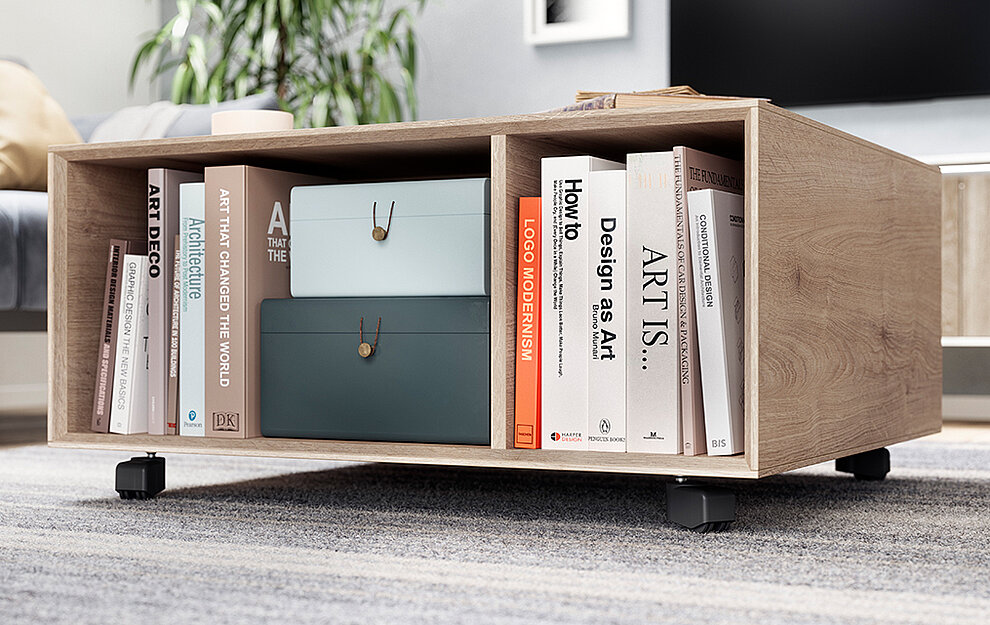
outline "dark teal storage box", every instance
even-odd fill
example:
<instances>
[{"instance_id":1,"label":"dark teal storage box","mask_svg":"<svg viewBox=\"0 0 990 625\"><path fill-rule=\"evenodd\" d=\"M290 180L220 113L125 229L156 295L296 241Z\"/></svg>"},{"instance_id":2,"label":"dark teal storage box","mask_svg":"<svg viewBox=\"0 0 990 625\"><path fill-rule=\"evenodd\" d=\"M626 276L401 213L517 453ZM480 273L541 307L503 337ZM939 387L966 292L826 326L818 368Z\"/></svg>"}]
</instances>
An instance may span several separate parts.
<instances>
[{"instance_id":1,"label":"dark teal storage box","mask_svg":"<svg viewBox=\"0 0 990 625\"><path fill-rule=\"evenodd\" d=\"M405 297L401 298L311 298L264 300L261 306L261 427L263 436L355 440L490 445L489 302L488 297ZM379 317L381 326L375 353L367 359L358 355L360 318L364 317L364 341L373 345Z\"/></svg>"}]
</instances>

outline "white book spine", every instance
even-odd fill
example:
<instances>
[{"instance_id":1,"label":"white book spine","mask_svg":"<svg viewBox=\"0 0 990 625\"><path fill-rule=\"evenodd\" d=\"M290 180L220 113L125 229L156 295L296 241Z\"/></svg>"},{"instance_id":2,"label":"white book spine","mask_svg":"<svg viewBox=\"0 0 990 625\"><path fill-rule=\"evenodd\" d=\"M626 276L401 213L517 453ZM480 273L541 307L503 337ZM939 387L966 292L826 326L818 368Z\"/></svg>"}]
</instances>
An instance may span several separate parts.
<instances>
[{"instance_id":1,"label":"white book spine","mask_svg":"<svg viewBox=\"0 0 990 625\"><path fill-rule=\"evenodd\" d=\"M179 321L179 405L178 420L179 434L183 436L205 436L205 308L204 304L205 222L205 185L201 183L185 183L180 186L180 260L181 282Z\"/></svg>"},{"instance_id":2,"label":"white book spine","mask_svg":"<svg viewBox=\"0 0 990 625\"><path fill-rule=\"evenodd\" d=\"M589 414L588 432L589 450L621 452L626 451L625 399L626 357L626 173L623 169L592 172L589 199L589 254L591 266L589 287L590 307Z\"/></svg>"},{"instance_id":3,"label":"white book spine","mask_svg":"<svg viewBox=\"0 0 990 625\"><path fill-rule=\"evenodd\" d=\"M148 260L146 256L125 254L122 273L123 289L120 319L118 329L110 422L109 432L120 434L147 433L147 381L148 311L147 282Z\"/></svg>"},{"instance_id":4,"label":"white book spine","mask_svg":"<svg viewBox=\"0 0 990 625\"><path fill-rule=\"evenodd\" d=\"M695 302L696 308L703 401L708 455L729 455L743 452L744 412L744 201L742 196L721 191L701 190L687 193L690 224L691 247L694 254Z\"/></svg>"},{"instance_id":5,"label":"white book spine","mask_svg":"<svg viewBox=\"0 0 990 625\"><path fill-rule=\"evenodd\" d=\"M676 311L676 216L674 200L673 152L629 154L627 164L627 385L626 409L627 421L627 452L678 454L682 451Z\"/></svg>"},{"instance_id":6,"label":"white book spine","mask_svg":"<svg viewBox=\"0 0 990 625\"><path fill-rule=\"evenodd\" d=\"M588 369L590 346L588 339L589 325L588 313L589 257L588 197L591 171L622 168L622 164L586 156L542 158L542 272L541 317L542 339L541 382L542 448L548 449L588 450Z\"/></svg>"}]
</instances>

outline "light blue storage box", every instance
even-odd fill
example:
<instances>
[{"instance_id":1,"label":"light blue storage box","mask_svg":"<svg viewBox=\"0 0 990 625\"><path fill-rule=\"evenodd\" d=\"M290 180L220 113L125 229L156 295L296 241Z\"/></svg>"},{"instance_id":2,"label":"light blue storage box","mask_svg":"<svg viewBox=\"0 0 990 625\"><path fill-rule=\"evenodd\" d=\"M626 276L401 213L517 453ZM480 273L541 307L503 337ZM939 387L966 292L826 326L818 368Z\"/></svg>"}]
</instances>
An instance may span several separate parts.
<instances>
[{"instance_id":1,"label":"light blue storage box","mask_svg":"<svg viewBox=\"0 0 990 625\"><path fill-rule=\"evenodd\" d=\"M291 293L294 297L476 296L489 295L490 219L490 180L486 178L304 186L292 188L289 213L291 244L290 257ZM389 230L384 240L376 241L371 232L376 225ZM394 208L389 226L389 212L394 201Z\"/></svg>"}]
</instances>

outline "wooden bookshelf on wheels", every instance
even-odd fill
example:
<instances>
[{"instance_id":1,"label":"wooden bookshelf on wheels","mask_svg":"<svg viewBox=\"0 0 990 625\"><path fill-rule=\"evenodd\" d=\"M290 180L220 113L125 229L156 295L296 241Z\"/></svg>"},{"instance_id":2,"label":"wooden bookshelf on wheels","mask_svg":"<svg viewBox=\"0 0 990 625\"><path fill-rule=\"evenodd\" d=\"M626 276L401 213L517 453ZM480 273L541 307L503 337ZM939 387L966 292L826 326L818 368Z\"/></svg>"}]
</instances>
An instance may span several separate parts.
<instances>
[{"instance_id":1,"label":"wooden bookshelf on wheels","mask_svg":"<svg viewBox=\"0 0 990 625\"><path fill-rule=\"evenodd\" d=\"M636 109L576 112L53 147L49 159L49 341L50 387L48 437L50 446L169 453L193 453L654 474L684 477L758 478L828 460L850 457L842 467L862 477L882 477L884 446L940 431L941 421L940 280L940 173L937 169L756 99ZM156 166L200 171L206 165L255 165L331 176L343 182L477 176L491 176L491 446L480 446L263 438L241 440L174 436L97 434L90 427L108 239L145 237L147 169ZM512 449L518 198L540 194L540 158L553 155L588 154L621 161L630 152L667 150L678 144L745 160L746 260L745 453L721 457Z\"/></svg>"}]
</instances>

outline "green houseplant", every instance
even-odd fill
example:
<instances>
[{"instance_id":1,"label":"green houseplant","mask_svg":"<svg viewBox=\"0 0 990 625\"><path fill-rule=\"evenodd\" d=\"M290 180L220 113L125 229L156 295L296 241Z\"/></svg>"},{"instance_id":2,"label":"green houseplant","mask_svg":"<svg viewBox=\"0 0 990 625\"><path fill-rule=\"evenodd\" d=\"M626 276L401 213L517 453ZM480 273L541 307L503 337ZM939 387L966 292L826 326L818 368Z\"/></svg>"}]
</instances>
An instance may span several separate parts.
<instances>
[{"instance_id":1,"label":"green houseplant","mask_svg":"<svg viewBox=\"0 0 990 625\"><path fill-rule=\"evenodd\" d=\"M267 90L275 92L282 108L294 114L297 126L327 126L397 121L416 118L416 49L412 18L427 0L394 1L376 0L177 0L178 14L141 45L134 59L130 77L132 85L141 66L149 65L154 78L172 73L170 98L177 103L214 103Z\"/></svg>"}]
</instances>

